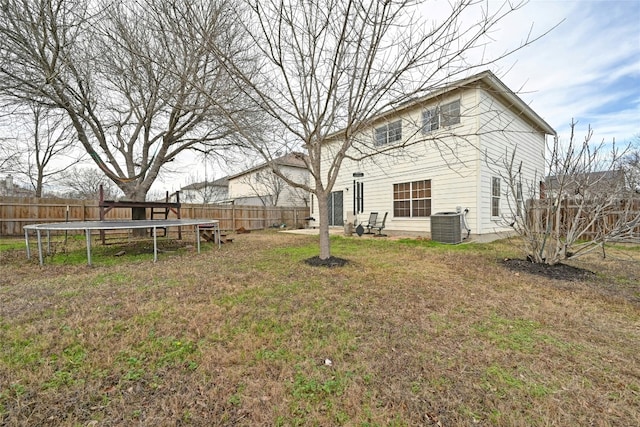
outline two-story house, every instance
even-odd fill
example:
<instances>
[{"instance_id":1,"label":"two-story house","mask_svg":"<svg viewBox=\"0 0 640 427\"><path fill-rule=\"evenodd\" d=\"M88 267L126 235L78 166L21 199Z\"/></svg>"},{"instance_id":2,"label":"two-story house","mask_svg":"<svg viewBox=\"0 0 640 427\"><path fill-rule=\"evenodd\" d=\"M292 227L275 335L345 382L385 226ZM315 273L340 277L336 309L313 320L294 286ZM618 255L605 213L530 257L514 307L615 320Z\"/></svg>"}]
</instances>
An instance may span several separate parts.
<instances>
[{"instance_id":1,"label":"two-story house","mask_svg":"<svg viewBox=\"0 0 640 427\"><path fill-rule=\"evenodd\" d=\"M228 199L237 205L277 206L282 207L303 207L308 205L309 197L307 192L291 185L272 172L272 166L268 163L263 163L237 174L227 177L228 183ZM300 183L309 182L309 173L304 160L304 154L298 153L290 153L273 160L273 166L277 167L286 177L294 182Z\"/></svg>"},{"instance_id":2,"label":"two-story house","mask_svg":"<svg viewBox=\"0 0 640 427\"><path fill-rule=\"evenodd\" d=\"M546 138L556 131L491 72L486 71L457 82L371 119L371 125L360 137L363 146L352 146L343 162L330 199L330 225L341 226L345 221L366 222L370 212L379 212L379 220L387 213L386 230L417 233L427 235L430 231L432 215L442 212L466 212L466 221L472 235L493 233L509 229L506 217L512 214L514 192L507 186L508 164L512 164L523 188L518 188L516 198L533 197L545 175L545 160ZM319 218L316 201L312 198L311 217ZM340 139L340 131L334 137Z\"/></svg>"},{"instance_id":3,"label":"two-story house","mask_svg":"<svg viewBox=\"0 0 640 427\"><path fill-rule=\"evenodd\" d=\"M35 195L34 191L23 187L19 184L15 183L12 175L9 174L3 178L0 178L0 196L27 197L32 197Z\"/></svg>"},{"instance_id":4,"label":"two-story house","mask_svg":"<svg viewBox=\"0 0 640 427\"><path fill-rule=\"evenodd\" d=\"M193 183L185 186L180 189L180 195L181 201L185 203L204 204L209 204L224 203L228 201L228 179L225 177L212 181L206 181Z\"/></svg>"}]
</instances>

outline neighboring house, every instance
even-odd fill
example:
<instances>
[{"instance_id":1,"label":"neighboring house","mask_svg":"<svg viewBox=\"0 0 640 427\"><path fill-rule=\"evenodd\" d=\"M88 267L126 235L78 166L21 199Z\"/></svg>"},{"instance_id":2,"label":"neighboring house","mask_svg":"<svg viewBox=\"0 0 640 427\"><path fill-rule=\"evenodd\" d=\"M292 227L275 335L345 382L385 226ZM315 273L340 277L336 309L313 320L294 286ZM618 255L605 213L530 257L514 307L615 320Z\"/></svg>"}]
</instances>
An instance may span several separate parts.
<instances>
[{"instance_id":1,"label":"neighboring house","mask_svg":"<svg viewBox=\"0 0 640 427\"><path fill-rule=\"evenodd\" d=\"M545 179L544 185L542 193L542 197L555 197L561 192L562 196L572 198L576 197L585 198L596 198L609 197L613 195L617 195L621 196L632 193L631 189L624 171L620 170L613 170L609 171L604 171L581 173L573 175L550 176Z\"/></svg>"},{"instance_id":2,"label":"neighboring house","mask_svg":"<svg viewBox=\"0 0 640 427\"><path fill-rule=\"evenodd\" d=\"M281 178L275 175L267 162L239 173L228 177L229 187L228 199L235 204L242 205L277 206L286 207L299 207L308 206L308 193L288 184ZM309 181L309 173L304 160L305 155L300 153L291 153L273 160L273 162L285 176L295 182L302 183Z\"/></svg>"},{"instance_id":3,"label":"neighboring house","mask_svg":"<svg viewBox=\"0 0 640 427\"><path fill-rule=\"evenodd\" d=\"M188 185L180 189L180 200L182 203L203 204L208 204L223 203L228 201L228 179L225 177L210 182L204 181L205 182L193 183Z\"/></svg>"},{"instance_id":4,"label":"neighboring house","mask_svg":"<svg viewBox=\"0 0 640 427\"><path fill-rule=\"evenodd\" d=\"M22 187L14 182L12 175L7 175L4 179L0 179L0 196L17 197L34 197L35 195L34 191Z\"/></svg>"},{"instance_id":5,"label":"neighboring house","mask_svg":"<svg viewBox=\"0 0 640 427\"><path fill-rule=\"evenodd\" d=\"M424 234L429 234L432 214L468 210L466 221L472 234L479 235L507 230L512 202L505 178L514 151L513 162L527 188L527 196L532 197L531 188L537 193L545 175L545 158L546 136L556 134L551 127L491 72L487 71L454 83L440 90L371 119L371 126L360 137L361 145L350 149L346 155L362 160L344 159L330 199L330 225L343 225L344 221L366 223L370 212L379 212L379 221L387 211L386 230ZM315 197L311 205L311 217L319 218ZM395 145L404 145L396 150L387 150ZM339 140L341 131L333 136ZM319 225L312 221L311 226Z\"/></svg>"}]
</instances>

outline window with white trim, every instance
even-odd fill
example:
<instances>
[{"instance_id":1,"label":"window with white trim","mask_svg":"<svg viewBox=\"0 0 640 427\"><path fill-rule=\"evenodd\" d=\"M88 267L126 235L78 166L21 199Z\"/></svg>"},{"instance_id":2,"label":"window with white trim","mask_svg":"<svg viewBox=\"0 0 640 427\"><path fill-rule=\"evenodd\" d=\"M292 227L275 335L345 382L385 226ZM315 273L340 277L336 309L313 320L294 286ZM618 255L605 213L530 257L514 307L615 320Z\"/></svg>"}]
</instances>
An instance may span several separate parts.
<instances>
[{"instance_id":1,"label":"window with white trim","mask_svg":"<svg viewBox=\"0 0 640 427\"><path fill-rule=\"evenodd\" d=\"M394 217L429 217L431 214L431 180L418 181L395 184L393 186L394 210Z\"/></svg>"},{"instance_id":2,"label":"window with white trim","mask_svg":"<svg viewBox=\"0 0 640 427\"><path fill-rule=\"evenodd\" d=\"M426 133L445 127L451 126L460 123L460 99L446 104L423 111L423 132Z\"/></svg>"},{"instance_id":3,"label":"window with white trim","mask_svg":"<svg viewBox=\"0 0 640 427\"><path fill-rule=\"evenodd\" d=\"M491 217L500 217L500 177L492 177L491 200Z\"/></svg>"},{"instance_id":4,"label":"window with white trim","mask_svg":"<svg viewBox=\"0 0 640 427\"><path fill-rule=\"evenodd\" d=\"M402 124L401 119L393 122L386 124L376 128L375 133L375 145L380 146L392 143L398 141L402 140Z\"/></svg>"}]
</instances>

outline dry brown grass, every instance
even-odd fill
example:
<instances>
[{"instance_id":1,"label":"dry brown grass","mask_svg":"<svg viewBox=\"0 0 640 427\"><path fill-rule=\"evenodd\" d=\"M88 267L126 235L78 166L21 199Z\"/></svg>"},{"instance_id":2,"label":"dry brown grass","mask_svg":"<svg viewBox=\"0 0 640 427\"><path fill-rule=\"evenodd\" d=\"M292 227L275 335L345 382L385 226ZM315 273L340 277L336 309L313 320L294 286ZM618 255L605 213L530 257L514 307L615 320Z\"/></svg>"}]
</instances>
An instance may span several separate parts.
<instances>
[{"instance_id":1,"label":"dry brown grass","mask_svg":"<svg viewBox=\"0 0 640 427\"><path fill-rule=\"evenodd\" d=\"M501 260L514 254L509 244L434 246L427 242L348 238L333 239L333 254L351 260L345 268L312 268L301 261L317 253L315 237L266 232L235 236L235 243L201 253L162 254L158 262L124 256L111 266L95 255L93 269L80 261L68 266L25 260L21 249L0 252L0 424L11 426L61 425L65 426L158 425L398 425L555 425L640 426L640 303L640 252L637 248L611 250L606 261L595 256L578 265L599 273L596 279L583 282L565 282L507 270Z\"/></svg>"}]
</instances>

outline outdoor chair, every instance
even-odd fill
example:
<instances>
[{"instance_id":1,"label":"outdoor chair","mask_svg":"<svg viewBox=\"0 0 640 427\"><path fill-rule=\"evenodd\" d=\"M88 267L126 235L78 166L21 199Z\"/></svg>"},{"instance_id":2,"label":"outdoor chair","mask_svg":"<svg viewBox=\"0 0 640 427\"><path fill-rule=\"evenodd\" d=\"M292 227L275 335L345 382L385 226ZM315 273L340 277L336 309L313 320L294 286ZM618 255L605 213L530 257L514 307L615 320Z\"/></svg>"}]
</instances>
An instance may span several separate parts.
<instances>
[{"instance_id":1,"label":"outdoor chair","mask_svg":"<svg viewBox=\"0 0 640 427\"><path fill-rule=\"evenodd\" d=\"M375 228L377 220L378 214L378 212L371 212L368 221L368 223L364 226L367 230L365 234L371 234L371 230Z\"/></svg>"},{"instance_id":2,"label":"outdoor chair","mask_svg":"<svg viewBox=\"0 0 640 427\"><path fill-rule=\"evenodd\" d=\"M383 234L382 235L382 230L385 228L386 220L388 213L389 212L385 212L382 223L378 226L373 227L373 229L377 230L376 236L380 237L385 236L387 235Z\"/></svg>"}]
</instances>

